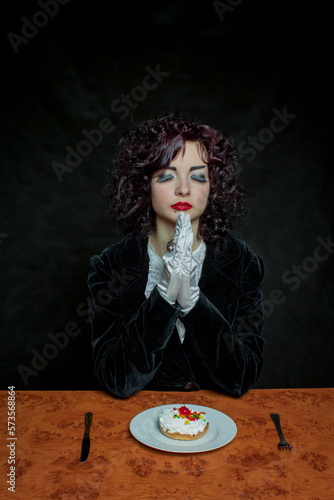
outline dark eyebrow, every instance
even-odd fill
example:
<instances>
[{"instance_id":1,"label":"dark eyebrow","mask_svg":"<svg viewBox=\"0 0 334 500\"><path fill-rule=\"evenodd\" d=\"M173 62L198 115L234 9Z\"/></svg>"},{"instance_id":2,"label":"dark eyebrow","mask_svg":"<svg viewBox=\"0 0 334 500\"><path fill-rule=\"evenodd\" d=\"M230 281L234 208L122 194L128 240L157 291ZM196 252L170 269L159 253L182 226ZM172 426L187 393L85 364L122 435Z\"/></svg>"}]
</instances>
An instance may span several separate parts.
<instances>
[{"instance_id":1,"label":"dark eyebrow","mask_svg":"<svg viewBox=\"0 0 334 500\"><path fill-rule=\"evenodd\" d=\"M201 169L205 168L206 166L207 165L203 165L199 166L194 166L190 168L190 171Z\"/></svg>"},{"instance_id":2,"label":"dark eyebrow","mask_svg":"<svg viewBox=\"0 0 334 500\"><path fill-rule=\"evenodd\" d=\"M190 168L190 171L201 169L205 168L206 166L207 165L203 165L199 166L194 166ZM165 169L170 170L177 171L177 168L172 166L165 167L167 168Z\"/></svg>"}]
</instances>

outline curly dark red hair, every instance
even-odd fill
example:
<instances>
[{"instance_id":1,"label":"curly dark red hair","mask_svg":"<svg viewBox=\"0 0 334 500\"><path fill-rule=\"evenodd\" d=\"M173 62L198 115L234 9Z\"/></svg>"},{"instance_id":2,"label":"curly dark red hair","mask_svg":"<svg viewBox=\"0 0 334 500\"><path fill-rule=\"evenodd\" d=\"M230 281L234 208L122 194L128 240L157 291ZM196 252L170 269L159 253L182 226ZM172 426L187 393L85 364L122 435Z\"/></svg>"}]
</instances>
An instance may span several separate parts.
<instances>
[{"instance_id":1,"label":"curly dark red hair","mask_svg":"<svg viewBox=\"0 0 334 500\"><path fill-rule=\"evenodd\" d=\"M155 215L151 203L151 179L153 172L167 167L185 145L186 141L198 142L201 147L203 161L208 165L210 181L210 194L207 207L200 220L199 235L206 242L214 241L222 242L232 227L233 220L244 213L246 193L243 187L238 184L237 177L239 170L238 154L231 138L209 126L175 112L173 112L144 122L125 134L119 143L106 186L104 190L109 214L126 232L136 232L143 237L148 236L155 227Z\"/></svg>"}]
</instances>

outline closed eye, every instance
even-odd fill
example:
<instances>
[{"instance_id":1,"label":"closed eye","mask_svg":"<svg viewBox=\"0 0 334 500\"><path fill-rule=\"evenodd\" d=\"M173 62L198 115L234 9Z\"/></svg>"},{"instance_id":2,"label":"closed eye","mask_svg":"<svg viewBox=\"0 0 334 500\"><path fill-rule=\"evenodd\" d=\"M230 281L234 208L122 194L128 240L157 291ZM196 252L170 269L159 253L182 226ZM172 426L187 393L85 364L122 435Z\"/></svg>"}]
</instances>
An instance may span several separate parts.
<instances>
[{"instance_id":1,"label":"closed eye","mask_svg":"<svg viewBox=\"0 0 334 500\"><path fill-rule=\"evenodd\" d=\"M168 173L162 173L155 178L157 178L157 182L162 183L162 182L166 182L173 179L174 178L173 175L172 175Z\"/></svg>"},{"instance_id":2,"label":"closed eye","mask_svg":"<svg viewBox=\"0 0 334 500\"><path fill-rule=\"evenodd\" d=\"M191 179L196 181L199 182L204 183L208 182L208 181L205 176L206 175L193 175L192 174Z\"/></svg>"}]
</instances>

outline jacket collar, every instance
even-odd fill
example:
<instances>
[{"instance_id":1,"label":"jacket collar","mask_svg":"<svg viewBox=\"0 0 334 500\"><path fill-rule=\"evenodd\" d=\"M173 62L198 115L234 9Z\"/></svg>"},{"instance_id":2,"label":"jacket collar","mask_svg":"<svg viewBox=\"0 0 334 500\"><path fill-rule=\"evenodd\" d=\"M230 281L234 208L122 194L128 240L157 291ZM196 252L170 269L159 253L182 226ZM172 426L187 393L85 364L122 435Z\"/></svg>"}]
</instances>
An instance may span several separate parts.
<instances>
[{"instance_id":1,"label":"jacket collar","mask_svg":"<svg viewBox=\"0 0 334 500\"><path fill-rule=\"evenodd\" d=\"M206 245L206 255L203 263L202 274L199 282L199 286L204 295L217 307L225 306L226 308L241 293L242 287L238 284L240 273L241 254L242 242L227 235L226 246L223 255L218 258L216 257L214 244L210 243ZM115 261L118 266L137 278L131 282L131 290L134 284L145 290L149 265L149 258L147 248L148 242L148 238L140 238L132 232L124 238L119 244L115 253Z\"/></svg>"},{"instance_id":2,"label":"jacket collar","mask_svg":"<svg viewBox=\"0 0 334 500\"><path fill-rule=\"evenodd\" d=\"M201 277L199 283L199 288L208 299L218 308L229 306L235 298L241 294L242 288L238 283L241 272L241 242L227 235L225 252L221 256L216 257L214 244L207 244L207 250L203 265Z\"/></svg>"},{"instance_id":3,"label":"jacket collar","mask_svg":"<svg viewBox=\"0 0 334 500\"><path fill-rule=\"evenodd\" d=\"M136 275L140 275L147 267L148 269L149 259L147 249L148 242L148 238L140 238L133 233L128 234L130 235L125 236L119 244L115 253L115 261L117 265L135 274Z\"/></svg>"},{"instance_id":4,"label":"jacket collar","mask_svg":"<svg viewBox=\"0 0 334 500\"><path fill-rule=\"evenodd\" d=\"M148 237L144 238L140 238L136 234L132 233L123 238L123 239L119 244L115 254L115 261L120 267L124 267L136 274L140 274L148 264L149 260L147 249L148 241ZM219 271L230 264L234 261L238 260L241 252L240 242L230 236L226 236L226 248L224 254L218 259L216 258L215 253L214 244L210 243L206 245L207 250L203 268L203 272L206 268L208 270L213 267L215 271Z\"/></svg>"}]
</instances>

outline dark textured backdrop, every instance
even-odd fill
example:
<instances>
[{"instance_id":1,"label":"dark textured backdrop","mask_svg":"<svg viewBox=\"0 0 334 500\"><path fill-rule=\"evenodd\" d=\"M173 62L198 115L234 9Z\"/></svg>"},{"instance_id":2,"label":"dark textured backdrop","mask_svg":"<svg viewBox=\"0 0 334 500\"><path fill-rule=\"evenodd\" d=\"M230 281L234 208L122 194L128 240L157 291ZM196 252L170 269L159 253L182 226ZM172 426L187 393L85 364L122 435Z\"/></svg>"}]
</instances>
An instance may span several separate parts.
<instances>
[{"instance_id":1,"label":"dark textured backdrop","mask_svg":"<svg viewBox=\"0 0 334 500\"><path fill-rule=\"evenodd\" d=\"M1 216L0 239L1 271L1 388L14 384L18 388L41 389L87 389L99 387L92 370L87 309L87 267L90 256L118 240L119 236L104 218L101 190L113 150L121 135L132 123L175 107L232 135L243 157L242 181L250 193L249 219L234 231L265 259L267 272L264 287L266 317L264 331L266 339L265 364L258 387L333 386L332 354L333 350L333 249L331 243L331 167L327 161L331 144L327 25L330 14L311 4L304 11L293 2L228 1L224 2L188 1L146 1L113 3L97 1L92 2L41 0L17 3L7 8L2 34L1 122ZM87 149L85 133L106 126L103 135L90 136L97 144ZM81 152L81 156L66 158L70 147ZM154 70L163 73L155 78L146 76Z\"/></svg>"}]
</instances>

